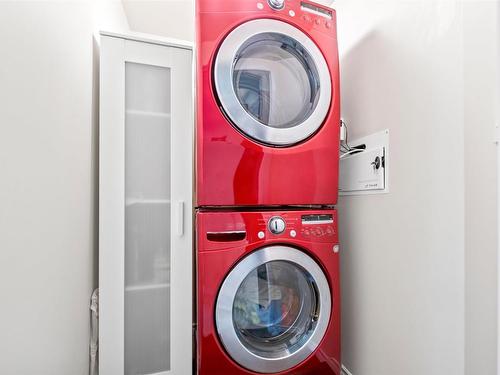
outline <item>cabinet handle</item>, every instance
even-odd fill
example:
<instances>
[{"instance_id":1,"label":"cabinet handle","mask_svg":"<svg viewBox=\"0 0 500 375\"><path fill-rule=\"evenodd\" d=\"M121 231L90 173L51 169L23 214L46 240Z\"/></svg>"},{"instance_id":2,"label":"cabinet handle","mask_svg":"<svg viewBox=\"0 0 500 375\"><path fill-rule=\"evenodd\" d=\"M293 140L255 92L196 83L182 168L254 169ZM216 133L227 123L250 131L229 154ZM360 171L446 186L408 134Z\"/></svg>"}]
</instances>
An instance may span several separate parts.
<instances>
[{"instance_id":1,"label":"cabinet handle","mask_svg":"<svg viewBox=\"0 0 500 375\"><path fill-rule=\"evenodd\" d=\"M177 224L177 233L179 237L183 236L184 232L184 201L179 201L177 204L178 223Z\"/></svg>"}]
</instances>

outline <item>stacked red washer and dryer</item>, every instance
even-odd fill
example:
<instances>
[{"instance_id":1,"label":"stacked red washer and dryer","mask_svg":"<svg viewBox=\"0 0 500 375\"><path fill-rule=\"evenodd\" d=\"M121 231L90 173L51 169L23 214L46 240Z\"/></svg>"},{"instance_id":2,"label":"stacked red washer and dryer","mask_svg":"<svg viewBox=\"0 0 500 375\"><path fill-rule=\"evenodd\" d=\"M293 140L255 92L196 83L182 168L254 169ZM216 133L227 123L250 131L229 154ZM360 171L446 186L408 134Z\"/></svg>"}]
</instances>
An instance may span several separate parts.
<instances>
[{"instance_id":1,"label":"stacked red washer and dryer","mask_svg":"<svg viewBox=\"0 0 500 375\"><path fill-rule=\"evenodd\" d=\"M335 11L309 1L291 0L197 0L197 169L196 174L197 282L197 370L200 375L231 375L264 373L306 375L340 374L340 300L337 216L334 207L337 201L340 112L338 55Z\"/></svg>"}]
</instances>

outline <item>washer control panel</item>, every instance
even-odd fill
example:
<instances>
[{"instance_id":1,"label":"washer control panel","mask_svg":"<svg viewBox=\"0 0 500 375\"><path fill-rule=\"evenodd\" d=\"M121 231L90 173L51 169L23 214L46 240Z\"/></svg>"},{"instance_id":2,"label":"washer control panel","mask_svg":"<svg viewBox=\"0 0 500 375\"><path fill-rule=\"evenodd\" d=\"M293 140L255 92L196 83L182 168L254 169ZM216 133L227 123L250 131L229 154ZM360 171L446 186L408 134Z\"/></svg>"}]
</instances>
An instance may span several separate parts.
<instances>
[{"instance_id":1,"label":"washer control panel","mask_svg":"<svg viewBox=\"0 0 500 375\"><path fill-rule=\"evenodd\" d=\"M253 244L261 245L269 243L289 243L293 241L304 246L308 244L338 244L337 221L337 212L333 209L297 209L285 211L268 210L260 212L256 211L237 212L216 212L198 211L197 216L197 230L198 240L204 243L204 251L228 249Z\"/></svg>"}]
</instances>

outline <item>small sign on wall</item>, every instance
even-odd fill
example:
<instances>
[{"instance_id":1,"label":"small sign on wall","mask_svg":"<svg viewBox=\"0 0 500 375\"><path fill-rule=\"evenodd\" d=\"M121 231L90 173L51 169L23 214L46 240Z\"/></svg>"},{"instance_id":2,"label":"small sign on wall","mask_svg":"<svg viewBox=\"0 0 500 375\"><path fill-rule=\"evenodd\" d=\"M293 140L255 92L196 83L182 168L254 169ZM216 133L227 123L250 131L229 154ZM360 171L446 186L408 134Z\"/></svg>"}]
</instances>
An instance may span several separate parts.
<instances>
[{"instance_id":1,"label":"small sign on wall","mask_svg":"<svg viewBox=\"0 0 500 375\"><path fill-rule=\"evenodd\" d=\"M389 143L389 131L385 130L366 137L353 140L349 142L351 147L361 146L365 148L358 152L344 155L340 158L339 191L340 195L356 195L386 193L390 190L388 189Z\"/></svg>"}]
</instances>

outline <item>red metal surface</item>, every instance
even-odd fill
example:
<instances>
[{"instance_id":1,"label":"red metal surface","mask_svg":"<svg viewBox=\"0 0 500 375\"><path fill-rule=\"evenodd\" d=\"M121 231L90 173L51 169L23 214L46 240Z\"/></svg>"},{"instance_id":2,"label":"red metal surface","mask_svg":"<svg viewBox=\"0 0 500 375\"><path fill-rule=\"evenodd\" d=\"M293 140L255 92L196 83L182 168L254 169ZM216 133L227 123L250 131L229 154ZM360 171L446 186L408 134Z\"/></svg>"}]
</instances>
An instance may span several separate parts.
<instances>
[{"instance_id":1,"label":"red metal surface","mask_svg":"<svg viewBox=\"0 0 500 375\"><path fill-rule=\"evenodd\" d=\"M198 212L196 217L197 233L197 321L198 325L197 348L198 375L233 375L254 374L235 363L226 353L219 340L216 330L214 313L218 291L228 273L239 261L252 252L266 246L281 244L292 246L303 251L315 259L325 272L332 294L332 313L327 331L317 350L303 362L295 367L278 374L297 375L340 375L341 360L340 355L340 309L339 254L332 251L333 246L338 243L336 210L322 210L308 211L297 211L233 212ZM232 242L215 242L207 240L207 232L220 232L222 231L246 231L246 237ZM334 216L334 224L318 224L302 225L301 216L308 214L330 214ZM273 235L267 229L267 220L276 215L283 217L287 224L286 231L280 235ZM264 231L266 236L262 241L257 235L259 231ZM296 239L289 236L292 229L297 233Z\"/></svg>"},{"instance_id":2,"label":"red metal surface","mask_svg":"<svg viewBox=\"0 0 500 375\"><path fill-rule=\"evenodd\" d=\"M339 70L335 11L331 20L302 11L300 0L287 0L285 10L272 11L265 0L197 0L197 165L196 206L207 206L332 205L337 202L340 104ZM324 55L331 73L332 85L332 106L320 130L309 139L292 147L280 148L264 146L244 136L232 126L219 108L214 91L212 69L218 47L229 32L244 22L260 18L271 18L287 22L307 34L317 45ZM262 11L257 8L258 2L264 5ZM296 13L293 18L289 13L292 9Z\"/></svg>"}]
</instances>

